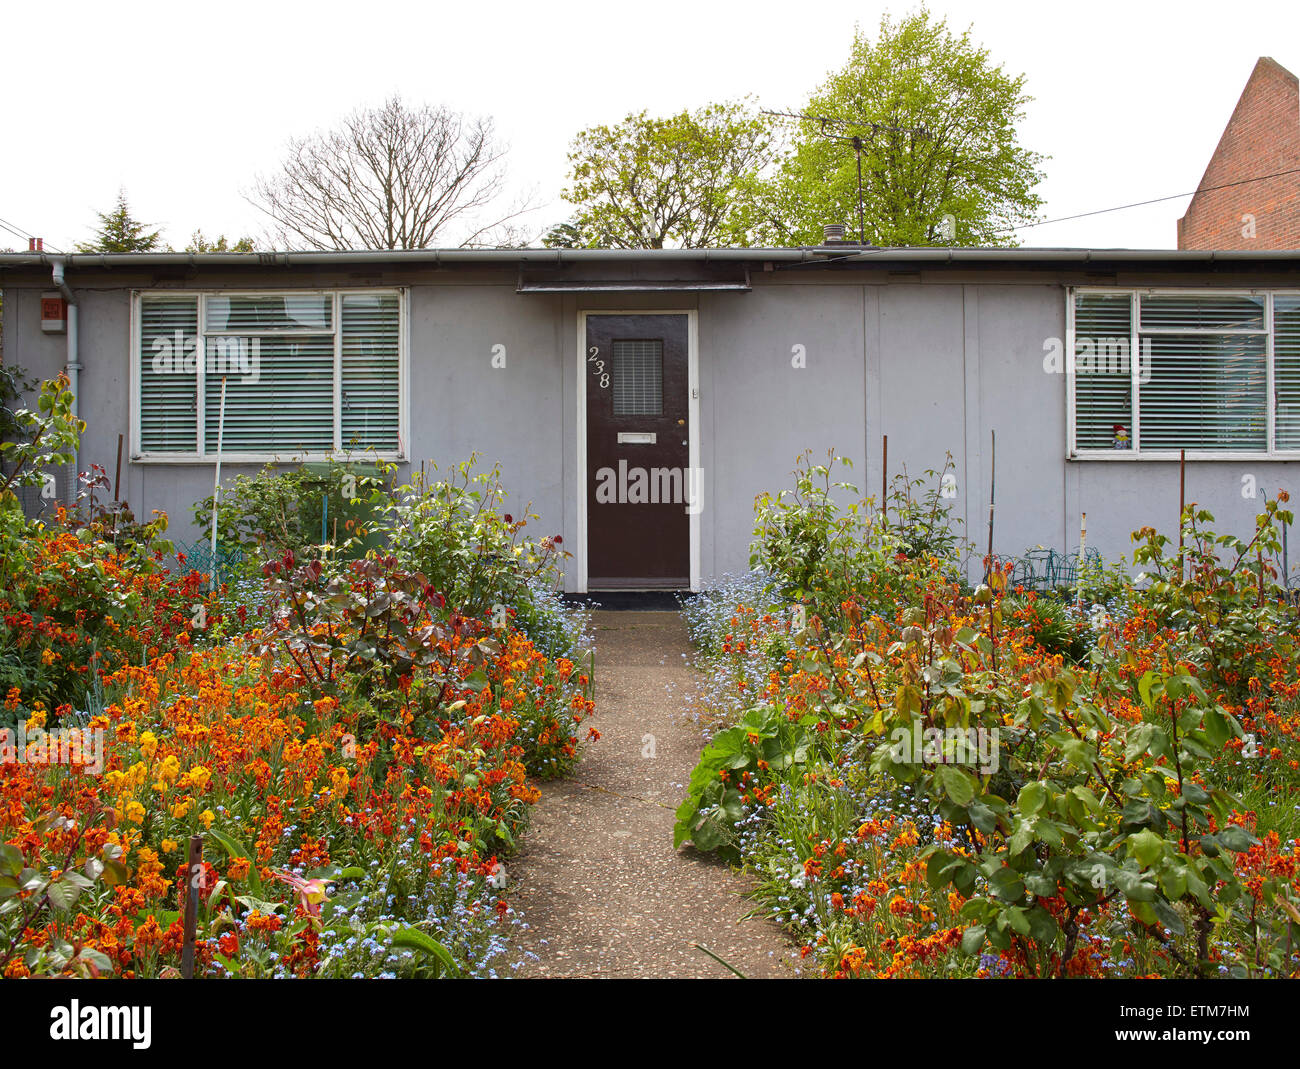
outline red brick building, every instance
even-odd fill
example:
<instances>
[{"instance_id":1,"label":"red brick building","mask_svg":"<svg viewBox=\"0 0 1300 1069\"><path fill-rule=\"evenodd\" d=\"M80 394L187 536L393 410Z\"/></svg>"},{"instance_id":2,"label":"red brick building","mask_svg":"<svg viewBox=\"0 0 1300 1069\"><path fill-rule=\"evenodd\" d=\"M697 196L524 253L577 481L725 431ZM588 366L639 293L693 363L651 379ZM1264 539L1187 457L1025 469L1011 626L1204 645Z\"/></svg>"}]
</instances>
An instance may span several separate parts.
<instances>
[{"instance_id":1,"label":"red brick building","mask_svg":"<svg viewBox=\"0 0 1300 1069\"><path fill-rule=\"evenodd\" d=\"M1296 76L1269 57L1260 57L1218 144L1184 217L1178 221L1178 249L1300 249L1300 85ZM1243 181L1268 175L1279 175L1259 181Z\"/></svg>"}]
</instances>

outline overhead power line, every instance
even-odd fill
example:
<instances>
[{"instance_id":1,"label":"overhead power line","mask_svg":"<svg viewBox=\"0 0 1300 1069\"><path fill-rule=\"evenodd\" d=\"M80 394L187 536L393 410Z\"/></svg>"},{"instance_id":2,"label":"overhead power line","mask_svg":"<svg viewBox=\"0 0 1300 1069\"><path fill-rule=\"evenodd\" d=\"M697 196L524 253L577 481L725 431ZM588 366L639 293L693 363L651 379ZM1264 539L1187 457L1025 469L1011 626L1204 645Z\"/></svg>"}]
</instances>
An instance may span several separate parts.
<instances>
[{"instance_id":1,"label":"overhead power line","mask_svg":"<svg viewBox=\"0 0 1300 1069\"><path fill-rule=\"evenodd\" d=\"M1251 178L1238 180L1213 186L1199 187L1193 191L1169 195L1131 203L1016 226L1000 232L1008 232L1099 215L1168 201L1199 194L1221 190L1300 173L1300 168L1292 168L1282 171Z\"/></svg>"},{"instance_id":2,"label":"overhead power line","mask_svg":"<svg viewBox=\"0 0 1300 1069\"><path fill-rule=\"evenodd\" d=\"M1168 195L1060 217L1023 224L994 232L997 233L1013 233L1017 231L1067 221L1071 221L1169 201L1200 194L1238 187L1290 175L1300 174L1300 166L1277 172L1210 186L1203 186L1191 191ZM854 254L848 254L836 259L845 258Z\"/></svg>"},{"instance_id":3,"label":"overhead power line","mask_svg":"<svg viewBox=\"0 0 1300 1069\"><path fill-rule=\"evenodd\" d=\"M29 242L37 240L37 236L26 231L21 227L0 217L0 228L2 228L14 236ZM50 245L47 250L57 253L62 254L62 250Z\"/></svg>"}]
</instances>

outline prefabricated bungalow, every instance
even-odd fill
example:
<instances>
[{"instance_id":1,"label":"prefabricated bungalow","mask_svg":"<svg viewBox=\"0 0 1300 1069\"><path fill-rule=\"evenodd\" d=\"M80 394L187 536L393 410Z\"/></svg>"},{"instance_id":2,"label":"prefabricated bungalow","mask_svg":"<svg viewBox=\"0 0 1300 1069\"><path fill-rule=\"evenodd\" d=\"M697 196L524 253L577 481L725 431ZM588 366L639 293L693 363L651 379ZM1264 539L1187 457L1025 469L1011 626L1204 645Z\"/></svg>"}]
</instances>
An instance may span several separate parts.
<instances>
[{"instance_id":1,"label":"prefabricated bungalow","mask_svg":"<svg viewBox=\"0 0 1300 1069\"><path fill-rule=\"evenodd\" d=\"M832 243L818 248L623 251L513 250L0 256L4 361L45 379L67 369L86 424L79 465L101 464L113 475L122 436L121 495L139 516L163 508L185 538L193 502L211 492L219 437L225 481L266 464L375 454L403 466L458 463L474 452L501 465L512 503L533 502L541 532L564 535L567 590L701 589L715 576L747 569L754 496L784 487L801 451L850 457L862 493L879 494L886 436L889 474L953 467L943 491L975 540L985 541L996 431L996 552L1013 557L1034 546L1075 550L1086 512L1087 544L1111 559L1131 553L1130 532L1145 524L1176 530L1180 453L1186 451L1186 498L1212 510L1221 528L1248 534L1263 495L1300 484L1300 251L869 248Z\"/></svg>"}]
</instances>

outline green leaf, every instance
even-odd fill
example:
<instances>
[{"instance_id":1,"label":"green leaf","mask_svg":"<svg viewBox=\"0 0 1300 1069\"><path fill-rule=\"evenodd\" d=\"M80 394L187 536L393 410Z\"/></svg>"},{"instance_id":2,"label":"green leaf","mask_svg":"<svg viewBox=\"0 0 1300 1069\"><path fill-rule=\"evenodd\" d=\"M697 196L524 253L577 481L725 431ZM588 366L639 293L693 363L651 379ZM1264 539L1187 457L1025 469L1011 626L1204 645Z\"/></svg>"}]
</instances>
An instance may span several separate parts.
<instances>
[{"instance_id":1,"label":"green leaf","mask_svg":"<svg viewBox=\"0 0 1300 1069\"><path fill-rule=\"evenodd\" d=\"M1040 811L1047 802L1047 791L1045 785L1039 781L1032 781L1025 784L1021 789L1017 798L1017 807L1022 814L1030 816Z\"/></svg>"},{"instance_id":2,"label":"green leaf","mask_svg":"<svg viewBox=\"0 0 1300 1069\"><path fill-rule=\"evenodd\" d=\"M989 835L993 834L997 829L998 825L996 814L990 806L980 801L976 800L968 804L967 811L970 821L979 831Z\"/></svg>"},{"instance_id":3,"label":"green leaf","mask_svg":"<svg viewBox=\"0 0 1300 1069\"><path fill-rule=\"evenodd\" d=\"M927 866L927 883L930 888L936 890L947 884L954 870L963 864L961 859L942 852L936 852L929 858Z\"/></svg>"},{"instance_id":4,"label":"green leaf","mask_svg":"<svg viewBox=\"0 0 1300 1069\"><path fill-rule=\"evenodd\" d=\"M413 949L429 955L437 960L441 967L440 974L456 976L459 971L451 954L446 947L419 929L411 927L402 927L392 932L389 941L392 947Z\"/></svg>"},{"instance_id":5,"label":"green leaf","mask_svg":"<svg viewBox=\"0 0 1300 1069\"><path fill-rule=\"evenodd\" d=\"M954 766L946 765L940 765L935 768L934 775L946 795L955 803L963 806L969 803L974 797L976 786L972 778L962 770Z\"/></svg>"},{"instance_id":6,"label":"green leaf","mask_svg":"<svg viewBox=\"0 0 1300 1069\"><path fill-rule=\"evenodd\" d=\"M83 947L76 959L92 966L100 973L110 973L114 971L112 961L102 951L89 947Z\"/></svg>"},{"instance_id":7,"label":"green leaf","mask_svg":"<svg viewBox=\"0 0 1300 1069\"><path fill-rule=\"evenodd\" d=\"M67 872L64 876L50 884L46 890L46 895L52 906L61 911L69 911L73 908L83 889L75 880L68 878L74 874Z\"/></svg>"},{"instance_id":8,"label":"green leaf","mask_svg":"<svg viewBox=\"0 0 1300 1069\"><path fill-rule=\"evenodd\" d=\"M969 956L973 956L979 952L985 942L986 934L986 928L982 925L972 925L963 933L961 941L961 950Z\"/></svg>"},{"instance_id":9,"label":"green leaf","mask_svg":"<svg viewBox=\"0 0 1300 1069\"><path fill-rule=\"evenodd\" d=\"M1008 853L1013 857L1020 855L1033 841L1035 828L1034 822L1022 818L1017 820L1014 830L1008 841Z\"/></svg>"},{"instance_id":10,"label":"green leaf","mask_svg":"<svg viewBox=\"0 0 1300 1069\"><path fill-rule=\"evenodd\" d=\"M1248 851L1260 841L1238 825L1228 825L1217 833L1216 838L1221 845L1232 851L1240 853Z\"/></svg>"},{"instance_id":11,"label":"green leaf","mask_svg":"<svg viewBox=\"0 0 1300 1069\"><path fill-rule=\"evenodd\" d=\"M1026 890L1037 897L1048 898L1055 896L1058 890L1057 880L1040 873L1026 876L1024 882Z\"/></svg>"},{"instance_id":12,"label":"green leaf","mask_svg":"<svg viewBox=\"0 0 1300 1069\"><path fill-rule=\"evenodd\" d=\"M250 862L246 882L253 894L260 896L263 892L259 872L259 867L256 860L242 843L215 827L209 829L206 834L215 841L230 858L247 858Z\"/></svg>"},{"instance_id":13,"label":"green leaf","mask_svg":"<svg viewBox=\"0 0 1300 1069\"><path fill-rule=\"evenodd\" d=\"M1058 924L1048 911L1040 905L1035 904L1027 913L1030 936L1041 946L1050 946L1056 939L1060 930Z\"/></svg>"},{"instance_id":14,"label":"green leaf","mask_svg":"<svg viewBox=\"0 0 1300 1069\"><path fill-rule=\"evenodd\" d=\"M1152 691L1156 681L1156 677L1154 671L1148 670L1143 674L1138 683L1138 688L1142 703L1149 708L1152 706Z\"/></svg>"},{"instance_id":15,"label":"green leaf","mask_svg":"<svg viewBox=\"0 0 1300 1069\"><path fill-rule=\"evenodd\" d=\"M1165 852L1165 841L1151 830L1147 829L1128 837L1128 850L1129 856L1133 857L1144 867L1151 867Z\"/></svg>"},{"instance_id":16,"label":"green leaf","mask_svg":"<svg viewBox=\"0 0 1300 1069\"><path fill-rule=\"evenodd\" d=\"M1109 875L1115 885L1130 903L1139 902L1152 902L1156 896L1156 890L1155 885L1142 879L1138 873L1130 869L1120 867L1112 870Z\"/></svg>"},{"instance_id":17,"label":"green leaf","mask_svg":"<svg viewBox=\"0 0 1300 1069\"><path fill-rule=\"evenodd\" d=\"M1004 901L1013 902L1019 901L1023 897L1025 890L1025 885L1017 871L1008 867L1003 867L994 872L989 878L990 886L998 897Z\"/></svg>"},{"instance_id":18,"label":"green leaf","mask_svg":"<svg viewBox=\"0 0 1300 1069\"><path fill-rule=\"evenodd\" d=\"M12 845L6 843L0 845L0 874L12 876L16 876L22 871L24 858L22 852Z\"/></svg>"},{"instance_id":19,"label":"green leaf","mask_svg":"<svg viewBox=\"0 0 1300 1069\"><path fill-rule=\"evenodd\" d=\"M1021 936L1029 936L1031 931L1030 922L1026 910L1019 907L1012 907L1005 913L1009 926Z\"/></svg>"},{"instance_id":20,"label":"green leaf","mask_svg":"<svg viewBox=\"0 0 1300 1069\"><path fill-rule=\"evenodd\" d=\"M1220 748L1235 736L1234 725L1218 706L1213 706L1206 711L1203 722L1203 726L1207 737L1213 746Z\"/></svg>"}]
</instances>

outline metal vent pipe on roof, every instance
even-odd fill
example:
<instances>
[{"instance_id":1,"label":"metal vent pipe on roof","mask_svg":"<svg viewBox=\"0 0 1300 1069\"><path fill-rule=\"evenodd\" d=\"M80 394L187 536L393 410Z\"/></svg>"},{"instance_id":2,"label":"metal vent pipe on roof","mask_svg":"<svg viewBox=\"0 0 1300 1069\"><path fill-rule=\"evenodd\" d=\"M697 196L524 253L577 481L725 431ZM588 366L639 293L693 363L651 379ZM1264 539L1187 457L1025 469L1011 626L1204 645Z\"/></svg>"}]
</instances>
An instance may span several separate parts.
<instances>
[{"instance_id":1,"label":"metal vent pipe on roof","mask_svg":"<svg viewBox=\"0 0 1300 1069\"><path fill-rule=\"evenodd\" d=\"M844 224L826 224L824 227L824 240L825 244L842 244L845 240L845 228Z\"/></svg>"}]
</instances>

